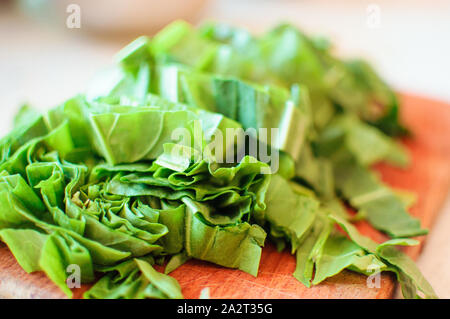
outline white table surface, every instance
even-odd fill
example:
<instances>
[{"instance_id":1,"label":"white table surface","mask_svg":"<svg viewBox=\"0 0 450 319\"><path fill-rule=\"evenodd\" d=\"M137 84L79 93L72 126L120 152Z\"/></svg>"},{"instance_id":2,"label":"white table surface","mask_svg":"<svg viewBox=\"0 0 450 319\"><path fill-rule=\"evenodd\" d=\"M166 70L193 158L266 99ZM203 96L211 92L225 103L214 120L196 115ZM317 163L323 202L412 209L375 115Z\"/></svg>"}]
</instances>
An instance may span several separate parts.
<instances>
[{"instance_id":1,"label":"white table surface","mask_svg":"<svg viewBox=\"0 0 450 319\"><path fill-rule=\"evenodd\" d=\"M395 88L416 93L450 102L450 1L415 1L346 1L342 3L320 1L218 0L210 3L200 15L202 19L213 19L238 24L258 32L281 21L289 21L301 26L305 31L329 35L336 42L338 51L343 55L363 56L369 59ZM40 109L46 109L83 90L94 74L111 63L113 54L131 39L112 40L89 36L82 30L44 27L8 10L0 8L0 90L1 100L0 135L6 134L11 127L12 118L19 104L27 102ZM441 297L450 298L450 241L449 235L450 223L450 199L449 197L428 238L422 254L418 261L419 267ZM381 15L379 28L371 28L367 23L367 6L372 3L378 4Z\"/></svg>"}]
</instances>

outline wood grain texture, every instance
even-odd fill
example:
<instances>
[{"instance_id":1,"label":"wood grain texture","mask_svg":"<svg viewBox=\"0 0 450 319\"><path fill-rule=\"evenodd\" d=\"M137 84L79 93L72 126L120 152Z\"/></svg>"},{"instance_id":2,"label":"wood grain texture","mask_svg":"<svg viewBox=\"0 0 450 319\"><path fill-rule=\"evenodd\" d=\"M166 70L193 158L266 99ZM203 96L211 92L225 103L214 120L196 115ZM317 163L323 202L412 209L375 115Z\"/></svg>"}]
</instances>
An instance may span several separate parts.
<instances>
[{"instance_id":1,"label":"wood grain texture","mask_svg":"<svg viewBox=\"0 0 450 319\"><path fill-rule=\"evenodd\" d=\"M228 269L201 261L190 261L171 274L181 283L183 293L186 298L198 298L202 289L208 287L212 298L390 298L394 290L394 277L390 274L383 274L380 288L367 288L366 277L349 271L345 271L312 288L306 288L292 276L295 266L295 258L288 253L278 253L270 243L263 250L261 264L257 278L237 270ZM430 228L448 192L450 185L450 105L424 98L410 95L402 95L402 117L407 125L413 130L414 138L403 141L412 154L412 164L406 171L381 164L375 166L383 180L395 187L413 191L418 194L418 201L411 209L411 214L421 219L424 227ZM66 297L41 273L28 274L22 270L6 247L1 244L0 249L0 298L62 298ZM386 236L375 230L365 221L357 223L358 230L378 241L386 240ZM406 248L407 253L415 259L419 255L421 246ZM81 288L73 290L75 298L80 298L88 286L84 284ZM423 243L426 237L417 238Z\"/></svg>"}]
</instances>

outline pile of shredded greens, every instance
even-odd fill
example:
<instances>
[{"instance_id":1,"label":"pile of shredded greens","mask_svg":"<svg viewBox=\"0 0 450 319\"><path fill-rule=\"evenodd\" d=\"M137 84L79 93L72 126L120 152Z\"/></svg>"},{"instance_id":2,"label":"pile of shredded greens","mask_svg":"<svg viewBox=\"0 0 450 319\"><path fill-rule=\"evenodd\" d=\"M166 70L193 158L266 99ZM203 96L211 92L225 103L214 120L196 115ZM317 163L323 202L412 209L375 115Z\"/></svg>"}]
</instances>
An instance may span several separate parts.
<instances>
[{"instance_id":1,"label":"pile of shredded greens","mask_svg":"<svg viewBox=\"0 0 450 319\"><path fill-rule=\"evenodd\" d=\"M263 245L267 236L280 250L287 249L296 255L297 265L293 276L308 288L346 269L367 275L380 271L395 272L406 298L437 297L411 259L393 246L418 244L409 237L427 234L418 221L407 213L408 198L384 184L370 168L373 163L384 161L403 166L408 165L408 154L392 137L409 133L399 122L397 100L392 90L382 81L368 64L360 60L343 61L332 55L329 43L321 38L311 38L289 25L281 25L256 38L244 30L220 24L209 24L196 29L184 22L177 21L168 26L152 38L140 37L118 53L116 65L96 78L84 94L70 99L42 115L24 106L15 119L14 130L0 141L0 236L26 272L42 271L69 296L73 295L66 282L68 265L79 265L82 283L96 282L84 298L183 298L180 286L169 273L190 259L198 259L257 275ZM254 129L251 137L262 142L270 153L279 152L277 171L265 174L272 165L245 148L233 163L221 163L226 154L211 153L201 156L220 131L225 137L227 128ZM380 244L360 234L351 222L363 218L392 239ZM192 139L183 144L173 138L173 131L181 128L192 133ZM280 128L281 134L276 138L259 135L259 128ZM226 152L243 148L238 139L224 140ZM165 266L165 274L154 269L154 264ZM356 216L347 213L346 205L359 212Z\"/></svg>"}]
</instances>

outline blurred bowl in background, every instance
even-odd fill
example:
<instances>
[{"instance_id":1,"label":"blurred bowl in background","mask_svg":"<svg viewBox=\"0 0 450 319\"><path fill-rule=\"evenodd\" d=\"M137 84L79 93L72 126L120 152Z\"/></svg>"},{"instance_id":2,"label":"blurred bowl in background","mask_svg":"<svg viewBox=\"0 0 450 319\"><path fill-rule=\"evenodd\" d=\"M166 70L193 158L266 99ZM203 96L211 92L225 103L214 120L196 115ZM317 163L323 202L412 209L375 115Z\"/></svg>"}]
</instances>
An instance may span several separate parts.
<instances>
[{"instance_id":1,"label":"blurred bowl in background","mask_svg":"<svg viewBox=\"0 0 450 319\"><path fill-rule=\"evenodd\" d=\"M66 11L70 4L75 4L79 5L81 13L81 30L98 33L121 34L131 34L150 33L159 29L174 20L179 19L183 19L194 23L208 0L105 0L19 0L20 8L33 17L54 27L59 25L61 29L66 27L66 19L71 14Z\"/></svg>"}]
</instances>

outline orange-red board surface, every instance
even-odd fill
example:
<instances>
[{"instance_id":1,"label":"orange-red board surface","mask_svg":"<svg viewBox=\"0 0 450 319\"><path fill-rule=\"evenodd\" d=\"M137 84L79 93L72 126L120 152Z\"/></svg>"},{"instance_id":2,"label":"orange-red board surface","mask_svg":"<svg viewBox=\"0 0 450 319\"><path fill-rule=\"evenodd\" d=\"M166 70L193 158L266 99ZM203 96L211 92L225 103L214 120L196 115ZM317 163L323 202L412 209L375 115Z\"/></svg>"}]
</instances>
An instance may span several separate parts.
<instances>
[{"instance_id":1,"label":"orange-red board surface","mask_svg":"<svg viewBox=\"0 0 450 319\"><path fill-rule=\"evenodd\" d=\"M292 276L295 266L295 257L286 252L279 254L271 244L267 244L263 251L259 272L256 278L241 271L228 269L201 261L190 261L176 270L172 274L180 283L185 298L198 298L202 289L209 286L210 298L388 298L392 297L395 284L394 277L389 274L382 275L380 288L368 288L365 276L346 271L312 288L306 288ZM394 168L384 164L379 164L375 168L381 175L382 179L392 186L415 192L418 196L418 201L410 210L411 214L421 219L423 226L432 230L432 224L443 202L448 195L450 183L450 105L445 103L411 95L401 95L403 120L413 132L413 137L403 141L412 155L412 165L406 169ZM42 273L28 274L22 270L4 244L0 244L0 298L66 298L59 289ZM356 225L360 231L378 241L384 241L386 237L372 228L365 222L360 222ZM407 253L415 259L420 253L421 246L407 248ZM78 289L74 289L74 296L79 299L89 286L85 285ZM418 238L422 243L426 238Z\"/></svg>"}]
</instances>

